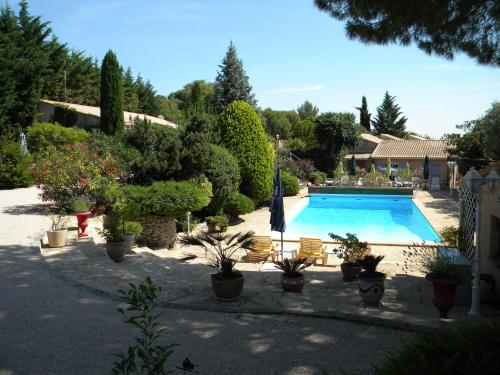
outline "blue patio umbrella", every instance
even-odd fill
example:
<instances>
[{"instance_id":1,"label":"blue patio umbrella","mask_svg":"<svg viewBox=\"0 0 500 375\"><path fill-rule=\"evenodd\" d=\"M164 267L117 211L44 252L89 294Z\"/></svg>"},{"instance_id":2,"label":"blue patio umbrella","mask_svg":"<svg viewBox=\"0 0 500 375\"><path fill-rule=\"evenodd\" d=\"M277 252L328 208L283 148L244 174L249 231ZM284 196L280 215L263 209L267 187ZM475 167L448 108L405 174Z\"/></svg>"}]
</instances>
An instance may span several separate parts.
<instances>
[{"instance_id":1,"label":"blue patio umbrella","mask_svg":"<svg viewBox=\"0 0 500 375\"><path fill-rule=\"evenodd\" d=\"M277 165L274 179L273 194L269 210L270 210L271 214L270 221L271 226L271 230L281 232L281 258L283 261L283 233L286 227L284 211L283 196L280 167L281 166Z\"/></svg>"}]
</instances>

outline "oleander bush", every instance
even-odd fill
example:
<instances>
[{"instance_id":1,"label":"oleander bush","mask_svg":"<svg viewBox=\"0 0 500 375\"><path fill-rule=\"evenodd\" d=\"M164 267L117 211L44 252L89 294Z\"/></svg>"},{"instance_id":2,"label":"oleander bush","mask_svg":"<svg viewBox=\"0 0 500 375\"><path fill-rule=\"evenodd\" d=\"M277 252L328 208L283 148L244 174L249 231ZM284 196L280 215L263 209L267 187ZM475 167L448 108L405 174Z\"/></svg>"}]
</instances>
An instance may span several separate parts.
<instances>
[{"instance_id":1,"label":"oleander bush","mask_svg":"<svg viewBox=\"0 0 500 375\"><path fill-rule=\"evenodd\" d=\"M19 143L13 142L6 138L0 138L0 189L10 189L29 186L34 182L31 174L30 167L33 158L30 155L23 152Z\"/></svg>"},{"instance_id":2,"label":"oleander bush","mask_svg":"<svg viewBox=\"0 0 500 375\"><path fill-rule=\"evenodd\" d=\"M282 183L283 195L286 196L294 196L298 194L300 190L300 186L297 177L294 176L290 174L285 171L282 171L281 174Z\"/></svg>"},{"instance_id":3,"label":"oleander bush","mask_svg":"<svg viewBox=\"0 0 500 375\"><path fill-rule=\"evenodd\" d=\"M58 148L70 144L74 144L84 142L89 139L89 135L84 129L67 128L59 124L45 123L36 123L27 129L26 135L27 139L27 144L30 152L36 154L48 149L51 146Z\"/></svg>"},{"instance_id":4,"label":"oleander bush","mask_svg":"<svg viewBox=\"0 0 500 375\"><path fill-rule=\"evenodd\" d=\"M54 112L52 117L52 121L61 125L67 127L71 128L77 124L78 116L78 112L70 107L63 105L55 105Z\"/></svg>"},{"instance_id":5,"label":"oleander bush","mask_svg":"<svg viewBox=\"0 0 500 375\"><path fill-rule=\"evenodd\" d=\"M250 213L255 210L255 205L252 199L240 193L235 193L229 197L224 207L224 211L231 219L233 221L238 219L239 215Z\"/></svg>"},{"instance_id":6,"label":"oleander bush","mask_svg":"<svg viewBox=\"0 0 500 375\"><path fill-rule=\"evenodd\" d=\"M229 104L219 117L219 127L222 144L233 153L234 156L238 159L242 181L240 185L240 191L250 197L257 202L265 201L270 199L272 195L273 173L273 163L274 151L268 139L260 118L254 108L249 104L243 101L237 100Z\"/></svg>"}]
</instances>

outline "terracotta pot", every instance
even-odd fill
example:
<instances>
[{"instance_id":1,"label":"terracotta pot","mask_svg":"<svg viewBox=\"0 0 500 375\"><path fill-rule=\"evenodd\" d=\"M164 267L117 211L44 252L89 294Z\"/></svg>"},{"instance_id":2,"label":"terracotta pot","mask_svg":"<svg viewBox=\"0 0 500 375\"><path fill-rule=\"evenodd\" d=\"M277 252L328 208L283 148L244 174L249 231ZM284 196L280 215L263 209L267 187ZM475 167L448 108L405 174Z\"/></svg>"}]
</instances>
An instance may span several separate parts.
<instances>
[{"instance_id":1,"label":"terracotta pot","mask_svg":"<svg viewBox=\"0 0 500 375\"><path fill-rule=\"evenodd\" d=\"M431 277L426 276L426 279L433 283L433 289L434 293L433 298L433 303L439 311L439 317L445 319L446 319L449 311L455 304L455 292L460 280L442 279L435 279Z\"/></svg>"},{"instance_id":2,"label":"terracotta pot","mask_svg":"<svg viewBox=\"0 0 500 375\"><path fill-rule=\"evenodd\" d=\"M368 273L366 271L360 272L358 276L359 280L359 294L364 304L368 306L377 306L384 294L385 288L384 282L385 274L380 272Z\"/></svg>"},{"instance_id":3,"label":"terracotta pot","mask_svg":"<svg viewBox=\"0 0 500 375\"><path fill-rule=\"evenodd\" d=\"M227 302L236 300L240 297L244 284L244 277L242 276L238 278L226 280L221 279L218 274L212 274L211 276L212 288L218 300Z\"/></svg>"},{"instance_id":4,"label":"terracotta pot","mask_svg":"<svg viewBox=\"0 0 500 375\"><path fill-rule=\"evenodd\" d=\"M285 292L290 292L301 293L305 283L303 274L298 277L293 277L293 278L285 276L285 274L282 274L281 283L282 281L282 287Z\"/></svg>"},{"instance_id":5,"label":"terracotta pot","mask_svg":"<svg viewBox=\"0 0 500 375\"><path fill-rule=\"evenodd\" d=\"M67 245L67 229L62 229L64 230L54 231L47 231L47 235L48 243L49 247L54 248L56 248L63 247Z\"/></svg>"},{"instance_id":6,"label":"terracotta pot","mask_svg":"<svg viewBox=\"0 0 500 375\"><path fill-rule=\"evenodd\" d=\"M343 280L349 282L357 280L358 276L358 275L361 271L361 266L355 265L351 263L345 263L345 262L341 264L341 268L343 275Z\"/></svg>"},{"instance_id":7,"label":"terracotta pot","mask_svg":"<svg viewBox=\"0 0 500 375\"><path fill-rule=\"evenodd\" d=\"M109 257L111 259L115 262L120 262L124 260L124 258L126 250L126 244L125 240L120 242L107 242L106 245L106 250Z\"/></svg>"},{"instance_id":8,"label":"terracotta pot","mask_svg":"<svg viewBox=\"0 0 500 375\"><path fill-rule=\"evenodd\" d=\"M75 213L77 219L79 231L78 236L81 237L85 237L89 235L85 231L88 226L88 222L87 220L91 213L91 211L87 211L85 212Z\"/></svg>"}]
</instances>

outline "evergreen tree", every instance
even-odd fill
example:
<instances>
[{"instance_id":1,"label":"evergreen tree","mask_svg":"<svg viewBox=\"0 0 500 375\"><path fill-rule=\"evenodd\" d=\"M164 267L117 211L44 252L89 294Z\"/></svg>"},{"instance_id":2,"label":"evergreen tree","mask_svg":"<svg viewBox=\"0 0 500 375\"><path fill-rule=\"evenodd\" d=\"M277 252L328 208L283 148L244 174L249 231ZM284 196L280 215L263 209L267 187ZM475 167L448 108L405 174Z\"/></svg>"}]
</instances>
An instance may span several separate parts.
<instances>
[{"instance_id":1,"label":"evergreen tree","mask_svg":"<svg viewBox=\"0 0 500 375\"><path fill-rule=\"evenodd\" d=\"M241 100L246 102L253 106L256 106L256 101L252 92L252 88L249 83L249 79L244 69L242 60L238 58L236 48L231 40L226 54L218 71L214 86L214 104L215 110L219 113L223 111L227 105L236 100Z\"/></svg>"},{"instance_id":2,"label":"evergreen tree","mask_svg":"<svg viewBox=\"0 0 500 375\"><path fill-rule=\"evenodd\" d=\"M374 128L377 134L385 133L399 137L403 137L406 133L406 125L407 118L403 116L399 106L395 102L395 97L386 92L384 98L383 102L377 109L377 115L374 120L371 121Z\"/></svg>"},{"instance_id":3,"label":"evergreen tree","mask_svg":"<svg viewBox=\"0 0 500 375\"><path fill-rule=\"evenodd\" d=\"M297 108L297 113L300 119L303 120L307 118L312 118L313 120L317 117L319 113L319 109L310 102L310 101L306 100L304 103Z\"/></svg>"},{"instance_id":4,"label":"evergreen tree","mask_svg":"<svg viewBox=\"0 0 500 375\"><path fill-rule=\"evenodd\" d=\"M371 113L368 112L367 101L365 96L363 96L362 99L362 103L361 107L356 107L356 109L358 109L360 113L359 118L360 116L360 123L369 133L370 129L370 123Z\"/></svg>"},{"instance_id":5,"label":"evergreen tree","mask_svg":"<svg viewBox=\"0 0 500 375\"><path fill-rule=\"evenodd\" d=\"M123 131L124 124L123 107L123 93L121 69L116 56L110 49L105 56L102 63L101 72L100 101L101 117L100 121L101 129L104 133L112 135Z\"/></svg>"},{"instance_id":6,"label":"evergreen tree","mask_svg":"<svg viewBox=\"0 0 500 375\"><path fill-rule=\"evenodd\" d=\"M139 112L142 113L154 116L157 116L159 111L158 108L158 103L156 99L156 92L153 86L149 80L145 82L139 74L135 82L135 87L137 92L139 103Z\"/></svg>"},{"instance_id":7,"label":"evergreen tree","mask_svg":"<svg viewBox=\"0 0 500 375\"><path fill-rule=\"evenodd\" d=\"M131 112L139 112L139 99L136 88L134 84L134 80L130 66L126 71L124 75L123 81L124 97L124 109Z\"/></svg>"},{"instance_id":8,"label":"evergreen tree","mask_svg":"<svg viewBox=\"0 0 500 375\"><path fill-rule=\"evenodd\" d=\"M54 35L51 40L47 45L48 55L48 65L44 75L44 82L42 92L42 97L45 98L60 101L66 101L66 77L68 58L68 51L65 44L61 44Z\"/></svg>"},{"instance_id":9,"label":"evergreen tree","mask_svg":"<svg viewBox=\"0 0 500 375\"><path fill-rule=\"evenodd\" d=\"M69 54L66 69L66 88L65 101L72 103L88 105L94 106L98 106L100 102L100 69L97 61L93 59L89 56L85 56L83 52L74 50Z\"/></svg>"}]
</instances>

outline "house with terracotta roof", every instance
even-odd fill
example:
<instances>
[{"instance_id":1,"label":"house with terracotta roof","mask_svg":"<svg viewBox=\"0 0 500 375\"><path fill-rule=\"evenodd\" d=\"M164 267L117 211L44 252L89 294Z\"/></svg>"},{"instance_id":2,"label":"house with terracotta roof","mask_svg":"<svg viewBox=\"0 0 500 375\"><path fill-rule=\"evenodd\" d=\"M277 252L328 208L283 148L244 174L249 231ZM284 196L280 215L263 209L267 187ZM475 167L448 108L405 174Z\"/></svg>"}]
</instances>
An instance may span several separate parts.
<instances>
[{"instance_id":1,"label":"house with terracotta roof","mask_svg":"<svg viewBox=\"0 0 500 375\"><path fill-rule=\"evenodd\" d=\"M378 137L368 134L362 134L362 140L360 145L346 155L345 160L346 162L355 156L357 166L364 169L369 170L374 163L376 169L380 171L385 171L387 160L390 159L392 168L399 170L405 168L408 162L411 170L422 170L425 158L427 155L429 159L429 178L438 177L442 183L446 181L448 177L448 164L447 162L448 154L446 150L447 146L446 142L441 140L415 139L401 139L393 136L387 137Z\"/></svg>"},{"instance_id":2,"label":"house with terracotta roof","mask_svg":"<svg viewBox=\"0 0 500 375\"><path fill-rule=\"evenodd\" d=\"M54 112L56 106L63 106L68 107L76 111L78 115L77 122L77 126L83 128L89 128L98 127L100 122L100 107L90 106L78 104L42 99L39 104L39 110L40 120L43 122L51 122ZM133 112L124 111L125 128L131 127L135 118L145 119L157 124L178 128L178 125L170 121L168 121L162 118Z\"/></svg>"}]
</instances>

